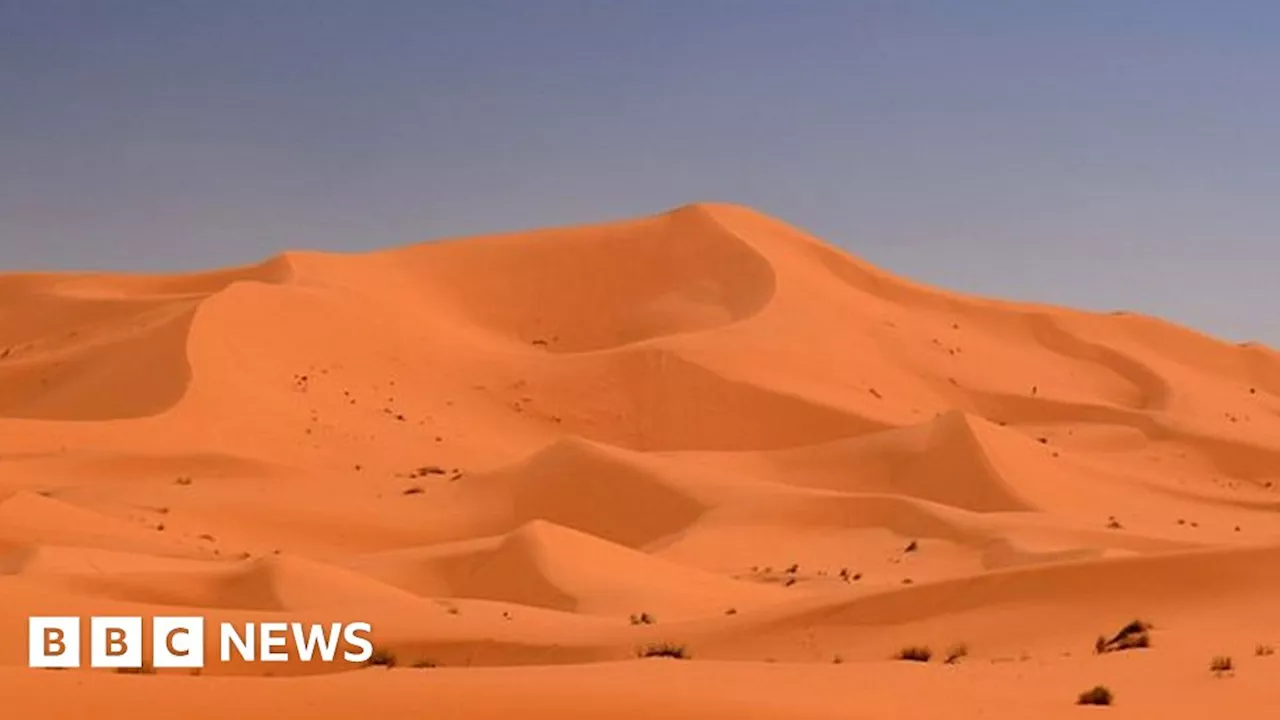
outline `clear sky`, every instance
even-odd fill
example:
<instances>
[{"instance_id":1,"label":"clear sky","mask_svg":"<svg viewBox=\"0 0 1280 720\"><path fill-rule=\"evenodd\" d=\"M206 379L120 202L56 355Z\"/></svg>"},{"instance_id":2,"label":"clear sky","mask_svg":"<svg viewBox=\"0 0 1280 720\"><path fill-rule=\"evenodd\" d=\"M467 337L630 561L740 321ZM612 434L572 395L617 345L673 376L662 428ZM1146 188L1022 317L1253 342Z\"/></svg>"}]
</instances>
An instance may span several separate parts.
<instances>
[{"instance_id":1,"label":"clear sky","mask_svg":"<svg viewBox=\"0 0 1280 720\"><path fill-rule=\"evenodd\" d=\"M356 251L435 238L645 215L699 199L744 203L791 222L892 271L953 289L1099 309L1123 308L1153 313L1234 340L1259 339L1280 348L1280 3L1166 0L883 2L852 0L0 0L0 269L176 270L245 263L291 248Z\"/></svg>"}]
</instances>

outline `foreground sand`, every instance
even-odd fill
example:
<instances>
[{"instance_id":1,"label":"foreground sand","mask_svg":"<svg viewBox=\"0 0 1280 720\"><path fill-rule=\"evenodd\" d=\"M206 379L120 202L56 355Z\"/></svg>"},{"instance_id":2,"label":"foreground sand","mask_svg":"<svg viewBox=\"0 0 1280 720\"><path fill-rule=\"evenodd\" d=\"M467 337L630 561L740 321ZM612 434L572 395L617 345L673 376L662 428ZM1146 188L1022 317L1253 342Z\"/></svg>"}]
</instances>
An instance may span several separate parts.
<instances>
[{"instance_id":1,"label":"foreground sand","mask_svg":"<svg viewBox=\"0 0 1280 720\"><path fill-rule=\"evenodd\" d=\"M695 205L641 221L429 244L357 256L288 253L253 267L183 276L0 275L0 714L17 717L855 718L1200 717L1280 707L1280 657L1255 652L1280 642L1280 355L1260 345L1231 345L1146 317L1096 314L958 296L890 276L774 220L740 207ZM203 615L210 620L367 620L394 669L319 664L233 665L139 675L26 669L26 616L32 615ZM1154 623L1150 648L1095 655L1093 641L1138 617ZM1111 709L1076 707L1076 694L1100 683L1116 692ZM646 646L679 644L689 659L635 658ZM909 645L931 646L932 663L891 659ZM1233 657L1233 673L1208 671L1217 655ZM959 643L969 652L953 665L940 660Z\"/></svg>"}]
</instances>

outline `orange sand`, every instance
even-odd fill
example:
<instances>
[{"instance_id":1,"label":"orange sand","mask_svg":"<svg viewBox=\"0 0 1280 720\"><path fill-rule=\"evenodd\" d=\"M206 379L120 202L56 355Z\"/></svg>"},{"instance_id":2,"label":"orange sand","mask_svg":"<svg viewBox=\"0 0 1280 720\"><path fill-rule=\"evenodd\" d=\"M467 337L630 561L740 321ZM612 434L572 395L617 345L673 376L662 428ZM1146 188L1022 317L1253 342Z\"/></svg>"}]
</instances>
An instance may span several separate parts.
<instances>
[{"instance_id":1,"label":"orange sand","mask_svg":"<svg viewBox=\"0 0 1280 720\"><path fill-rule=\"evenodd\" d=\"M871 267L780 222L739 206L695 205L637 221L426 244L357 256L291 252L252 267L182 276L0 275L0 716L51 718L1061 718L1096 712L1129 718L1260 717L1280 704L1280 656L1255 655L1257 645L1280 643L1280 354L1256 344L1235 346L1145 316L1098 314L967 297L921 286ZM221 620L368 620L397 667L238 664L144 674L26 668L27 615L189 615ZM1139 616L1154 623L1150 648L1095 655L1093 641ZM1111 709L1077 708L1075 695L1099 683L1116 692ZM661 641L685 646L690 659L636 658L637 650ZM891 659L908 644L934 648L929 664ZM1234 657L1234 675L1209 672L1215 655ZM969 654L954 665L940 660L958 642Z\"/></svg>"}]
</instances>

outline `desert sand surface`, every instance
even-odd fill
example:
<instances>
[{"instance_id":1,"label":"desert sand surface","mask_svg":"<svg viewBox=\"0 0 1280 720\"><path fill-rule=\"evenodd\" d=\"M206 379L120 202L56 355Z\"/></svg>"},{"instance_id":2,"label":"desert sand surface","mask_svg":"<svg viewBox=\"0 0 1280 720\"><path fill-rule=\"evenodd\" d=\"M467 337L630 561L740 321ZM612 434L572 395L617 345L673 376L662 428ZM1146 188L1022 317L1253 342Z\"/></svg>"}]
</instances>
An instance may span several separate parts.
<instances>
[{"instance_id":1,"label":"desert sand surface","mask_svg":"<svg viewBox=\"0 0 1280 720\"><path fill-rule=\"evenodd\" d=\"M898 278L781 221L740 206L699 203L638 220L434 242L364 254L285 253L254 266L183 275L11 274L0 278L0 716L18 718L873 718L1264 717L1280 705L1280 563L1280 354L1258 343L1233 344L1147 316L1091 312L965 296ZM28 669L28 615L202 615L209 621L369 621L382 663L210 663L202 670ZM1135 619L1148 623L1145 648L1094 647ZM1076 696L1099 684L1115 693L1111 707L1080 707ZM932 650L927 662L896 657L916 645ZM1231 657L1231 671L1212 672L1215 657ZM686 657L642 657L658 646Z\"/></svg>"}]
</instances>

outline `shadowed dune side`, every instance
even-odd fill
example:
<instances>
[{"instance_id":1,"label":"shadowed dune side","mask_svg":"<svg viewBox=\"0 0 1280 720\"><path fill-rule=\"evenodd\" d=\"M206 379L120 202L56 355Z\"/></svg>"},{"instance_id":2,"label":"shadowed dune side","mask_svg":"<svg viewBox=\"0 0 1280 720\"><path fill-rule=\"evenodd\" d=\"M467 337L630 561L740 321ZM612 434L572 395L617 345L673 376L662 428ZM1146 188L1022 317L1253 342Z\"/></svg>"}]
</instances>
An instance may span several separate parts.
<instances>
[{"instance_id":1,"label":"shadowed dune side","mask_svg":"<svg viewBox=\"0 0 1280 720\"><path fill-rule=\"evenodd\" d=\"M180 401L192 379L187 354L187 340L199 303L236 282L286 282L293 277L288 258L279 257L255 266L183 276L57 275L22 276L0 283L0 417L77 422L140 418L160 414Z\"/></svg>"},{"instance_id":2,"label":"shadowed dune side","mask_svg":"<svg viewBox=\"0 0 1280 720\"><path fill-rule=\"evenodd\" d=\"M1128 401L1116 403L1123 407L1153 410L1167 409L1175 394L1195 393L1206 383L1239 393L1250 391L1273 397L1280 394L1280 353L1256 343L1231 344L1197 331L1158 318L1132 313L1097 313L1035 303L1008 301L942 290L873 266L842 249L829 245L782 221L742 206L718 204L704 206L719 224L750 242L775 261L816 265L860 297L862 306L877 309L889 323L901 319L918 328L950 326L962 333L976 329L994 338L1015 339L1025 351L1039 345L1066 360L1088 362L1128 383ZM1195 383L1179 382L1194 377Z\"/></svg>"},{"instance_id":3,"label":"shadowed dune side","mask_svg":"<svg viewBox=\"0 0 1280 720\"><path fill-rule=\"evenodd\" d=\"M1071 403L1041 398L999 393L969 393L976 414L1008 424L1115 427L1136 430L1143 442L1162 442L1181 446L1184 454L1202 457L1217 471L1227 476L1260 484L1269 480L1280 486L1280 449L1266 442L1262 427L1246 435L1230 432L1231 423L1225 422L1215 427L1204 427L1209 423L1188 423L1178 415L1156 414L1099 404Z\"/></svg>"},{"instance_id":4,"label":"shadowed dune side","mask_svg":"<svg viewBox=\"0 0 1280 720\"><path fill-rule=\"evenodd\" d=\"M279 555L247 560L241 571L231 577L222 588L223 606L247 608L263 607L295 611L374 608L385 605L416 605L418 598L387 585L334 566L299 557Z\"/></svg>"},{"instance_id":5,"label":"shadowed dune side","mask_svg":"<svg viewBox=\"0 0 1280 720\"><path fill-rule=\"evenodd\" d=\"M951 412L919 425L860 436L854 439L760 455L778 481L805 487L873 493L900 494L976 512L1007 512L1032 510L1035 506L1018 491L1019 478L1009 478L1010 469L1003 465L998 447L1007 444L1033 444L1029 439L963 413Z\"/></svg>"},{"instance_id":6,"label":"shadowed dune side","mask_svg":"<svg viewBox=\"0 0 1280 720\"><path fill-rule=\"evenodd\" d=\"M797 582L795 591L845 585L852 579L859 588L898 586L905 582L927 582L1000 568L1117 555L1170 552L1208 546L1189 537L1142 530L1115 531L1095 524L1036 513L976 513L902 495L848 493L781 488L771 493L761 492L751 499L741 498L709 512L695 524L652 550L655 554L675 562L765 583Z\"/></svg>"},{"instance_id":7,"label":"shadowed dune side","mask_svg":"<svg viewBox=\"0 0 1280 720\"><path fill-rule=\"evenodd\" d=\"M1257 343L1230 344L1201 332L1151 316L1125 312L1097 313L1037 303L1011 301L942 290L868 264L844 250L825 243L784 222L745 207L721 204L712 207L717 221L737 233L751 236L757 246L764 243L813 260L848 287L884 303L908 317L923 319L938 317L982 326L999 334L1031 332L1033 339L1070 358L1094 362L1131 381L1137 392L1133 406L1156 409L1166 406L1172 389L1167 376L1146 364L1147 358L1158 358L1235 388L1253 388L1272 396L1280 395L1280 353Z\"/></svg>"},{"instance_id":8,"label":"shadowed dune side","mask_svg":"<svg viewBox=\"0 0 1280 720\"><path fill-rule=\"evenodd\" d=\"M1067 357L1095 363L1104 369L1113 372L1131 384L1135 390L1135 396L1131 404L1137 409L1158 411L1169 408L1174 391L1167 379L1152 368L1116 349L1100 343L1090 341L1069 330L1064 322L1048 314L1036 314L1028 317L1033 339L1048 349Z\"/></svg>"},{"instance_id":9,"label":"shadowed dune side","mask_svg":"<svg viewBox=\"0 0 1280 720\"><path fill-rule=\"evenodd\" d=\"M501 537L361 557L345 563L346 567L422 595L493 600L569 612L610 615L624 618L644 611L663 618L721 613L725 607L747 607L780 600L783 596L777 590L743 583L676 565L572 529L536 519Z\"/></svg>"},{"instance_id":10,"label":"shadowed dune side","mask_svg":"<svg viewBox=\"0 0 1280 720\"><path fill-rule=\"evenodd\" d=\"M414 274L426 294L478 325L526 346L535 345L553 353L587 352L619 347L658 337L706 329L745 319L769 302L775 280L769 261L721 226L702 207L692 206L634 221L473 239L392 250L398 264Z\"/></svg>"},{"instance_id":11,"label":"shadowed dune side","mask_svg":"<svg viewBox=\"0 0 1280 720\"><path fill-rule=\"evenodd\" d=\"M185 301L157 318L155 313L141 325L114 337L80 337L73 343L63 342L57 349L29 350L0 361L0 417L78 422L142 417L157 414L172 406L182 397L190 380L190 372L185 353L185 345L193 310Z\"/></svg>"},{"instance_id":12,"label":"shadowed dune side","mask_svg":"<svg viewBox=\"0 0 1280 720\"><path fill-rule=\"evenodd\" d=\"M570 437L534 454L524 461L471 480L458 491L458 500L476 508L489 508L506 532L531 521L545 520L630 548L639 548L690 525L707 509L702 501L642 465L637 465L628 453Z\"/></svg>"},{"instance_id":13,"label":"shadowed dune side","mask_svg":"<svg viewBox=\"0 0 1280 720\"><path fill-rule=\"evenodd\" d=\"M686 359L679 352L657 347L633 348L608 355L567 359L561 367L550 369L540 386L544 393L559 399L563 430L601 443L641 451L711 450L724 452L762 450L813 443L886 429L886 424L815 400L782 393L748 382L728 379L716 368Z\"/></svg>"}]
</instances>

